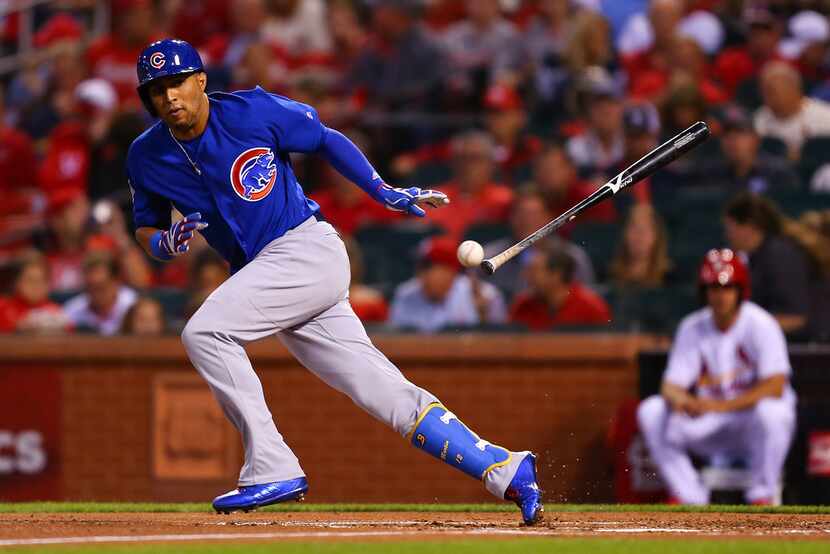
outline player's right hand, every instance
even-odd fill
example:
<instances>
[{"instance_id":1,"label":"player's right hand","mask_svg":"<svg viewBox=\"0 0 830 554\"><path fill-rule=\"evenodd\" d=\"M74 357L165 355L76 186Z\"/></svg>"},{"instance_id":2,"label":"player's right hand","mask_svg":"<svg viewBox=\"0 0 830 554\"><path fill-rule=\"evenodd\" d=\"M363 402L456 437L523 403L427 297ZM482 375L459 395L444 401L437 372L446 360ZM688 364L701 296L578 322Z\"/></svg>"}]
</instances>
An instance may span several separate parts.
<instances>
[{"instance_id":1,"label":"player's right hand","mask_svg":"<svg viewBox=\"0 0 830 554\"><path fill-rule=\"evenodd\" d=\"M426 189L422 189L418 187L400 188L395 188L383 183L378 189L376 195L378 200L382 203L390 210L403 212L420 217L424 217L427 213L418 205L423 203L429 205L434 208L449 204L449 200L445 194L436 190Z\"/></svg>"},{"instance_id":2,"label":"player's right hand","mask_svg":"<svg viewBox=\"0 0 830 554\"><path fill-rule=\"evenodd\" d=\"M203 229L209 226L207 222L202 221L200 212L195 212L174 223L168 231L162 231L159 244L161 251L171 258L183 254L189 250L189 242L193 237L195 232Z\"/></svg>"}]
</instances>

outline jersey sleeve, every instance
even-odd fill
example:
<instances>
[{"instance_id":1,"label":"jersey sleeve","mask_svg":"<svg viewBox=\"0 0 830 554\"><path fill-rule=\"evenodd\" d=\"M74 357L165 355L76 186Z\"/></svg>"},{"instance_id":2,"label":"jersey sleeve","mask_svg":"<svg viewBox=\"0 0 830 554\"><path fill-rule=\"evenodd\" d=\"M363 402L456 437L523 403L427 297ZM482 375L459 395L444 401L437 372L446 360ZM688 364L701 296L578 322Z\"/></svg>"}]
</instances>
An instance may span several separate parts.
<instances>
[{"instance_id":1,"label":"jersey sleeve","mask_svg":"<svg viewBox=\"0 0 830 554\"><path fill-rule=\"evenodd\" d=\"M275 136L278 149L284 152L297 152L304 153L317 151L323 138L324 128L315 109L307 105L276 94L268 93L258 88L264 107L263 111Z\"/></svg>"},{"instance_id":2,"label":"jersey sleeve","mask_svg":"<svg viewBox=\"0 0 830 554\"><path fill-rule=\"evenodd\" d=\"M682 323L677 332L670 353L667 368L663 380L675 385L687 389L691 387L697 380L702 366L701 353L698 345L697 334L691 321L687 320Z\"/></svg>"},{"instance_id":3,"label":"jersey sleeve","mask_svg":"<svg viewBox=\"0 0 830 554\"><path fill-rule=\"evenodd\" d=\"M791 369L785 336L778 323L770 314L762 313L762 317L758 317L753 328L753 337L758 354L758 374L760 379L765 379L777 375L790 375Z\"/></svg>"},{"instance_id":4,"label":"jersey sleeve","mask_svg":"<svg viewBox=\"0 0 830 554\"><path fill-rule=\"evenodd\" d=\"M147 190L142 186L140 174L130 169L130 164L128 160L127 174L133 206L133 215L136 228L149 227L163 229L168 228L172 224L171 217L171 205L168 199Z\"/></svg>"}]
</instances>

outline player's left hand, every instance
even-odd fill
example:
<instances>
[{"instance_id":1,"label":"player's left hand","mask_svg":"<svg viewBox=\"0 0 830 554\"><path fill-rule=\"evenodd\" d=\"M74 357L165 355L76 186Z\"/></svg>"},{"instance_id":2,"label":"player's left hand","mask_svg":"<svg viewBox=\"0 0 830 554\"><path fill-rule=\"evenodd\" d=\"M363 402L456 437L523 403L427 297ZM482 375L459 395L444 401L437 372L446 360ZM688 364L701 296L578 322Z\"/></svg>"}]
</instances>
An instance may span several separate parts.
<instances>
[{"instance_id":1,"label":"player's left hand","mask_svg":"<svg viewBox=\"0 0 830 554\"><path fill-rule=\"evenodd\" d=\"M403 212L420 217L424 217L427 212L418 204L425 204L435 208L443 206L450 202L447 196L443 193L439 191L430 189L422 189L418 187L400 188L396 188L383 184L377 189L377 197L389 210Z\"/></svg>"}]
</instances>

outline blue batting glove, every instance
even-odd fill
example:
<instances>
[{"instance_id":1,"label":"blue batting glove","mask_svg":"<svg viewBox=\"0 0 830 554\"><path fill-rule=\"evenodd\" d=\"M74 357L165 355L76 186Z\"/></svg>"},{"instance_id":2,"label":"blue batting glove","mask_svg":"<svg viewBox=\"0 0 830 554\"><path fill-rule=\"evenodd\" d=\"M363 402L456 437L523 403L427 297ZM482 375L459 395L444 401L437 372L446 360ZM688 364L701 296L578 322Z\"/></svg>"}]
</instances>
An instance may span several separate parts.
<instances>
[{"instance_id":1,"label":"blue batting glove","mask_svg":"<svg viewBox=\"0 0 830 554\"><path fill-rule=\"evenodd\" d=\"M180 220L174 223L168 231L159 231L152 236L150 244L153 255L159 259L168 260L176 256L183 254L189 250L189 242L193 237L195 231L199 231L209 226L208 223L201 220L201 214L197 212L187 216Z\"/></svg>"},{"instance_id":2,"label":"blue batting glove","mask_svg":"<svg viewBox=\"0 0 830 554\"><path fill-rule=\"evenodd\" d=\"M423 203L435 208L448 204L450 202L447 196L440 191L415 187L403 188L396 188L383 184L378 187L376 194L376 198L385 205L387 209L394 211L403 212L420 217L424 217L427 213L418 205Z\"/></svg>"}]
</instances>

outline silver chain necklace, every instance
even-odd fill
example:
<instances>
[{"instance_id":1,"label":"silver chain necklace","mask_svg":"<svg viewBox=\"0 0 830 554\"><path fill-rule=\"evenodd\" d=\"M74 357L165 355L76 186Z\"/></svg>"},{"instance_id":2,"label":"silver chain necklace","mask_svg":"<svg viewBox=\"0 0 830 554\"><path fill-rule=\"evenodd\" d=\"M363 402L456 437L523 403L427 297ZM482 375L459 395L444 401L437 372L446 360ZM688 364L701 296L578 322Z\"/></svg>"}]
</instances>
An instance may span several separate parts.
<instances>
[{"instance_id":1,"label":"silver chain necklace","mask_svg":"<svg viewBox=\"0 0 830 554\"><path fill-rule=\"evenodd\" d=\"M179 147L184 154L194 170L197 175L201 176L201 171L193 160L192 160L187 151L183 146L176 138L172 132L172 131L168 126L168 131L170 135L173 140Z\"/></svg>"}]
</instances>

